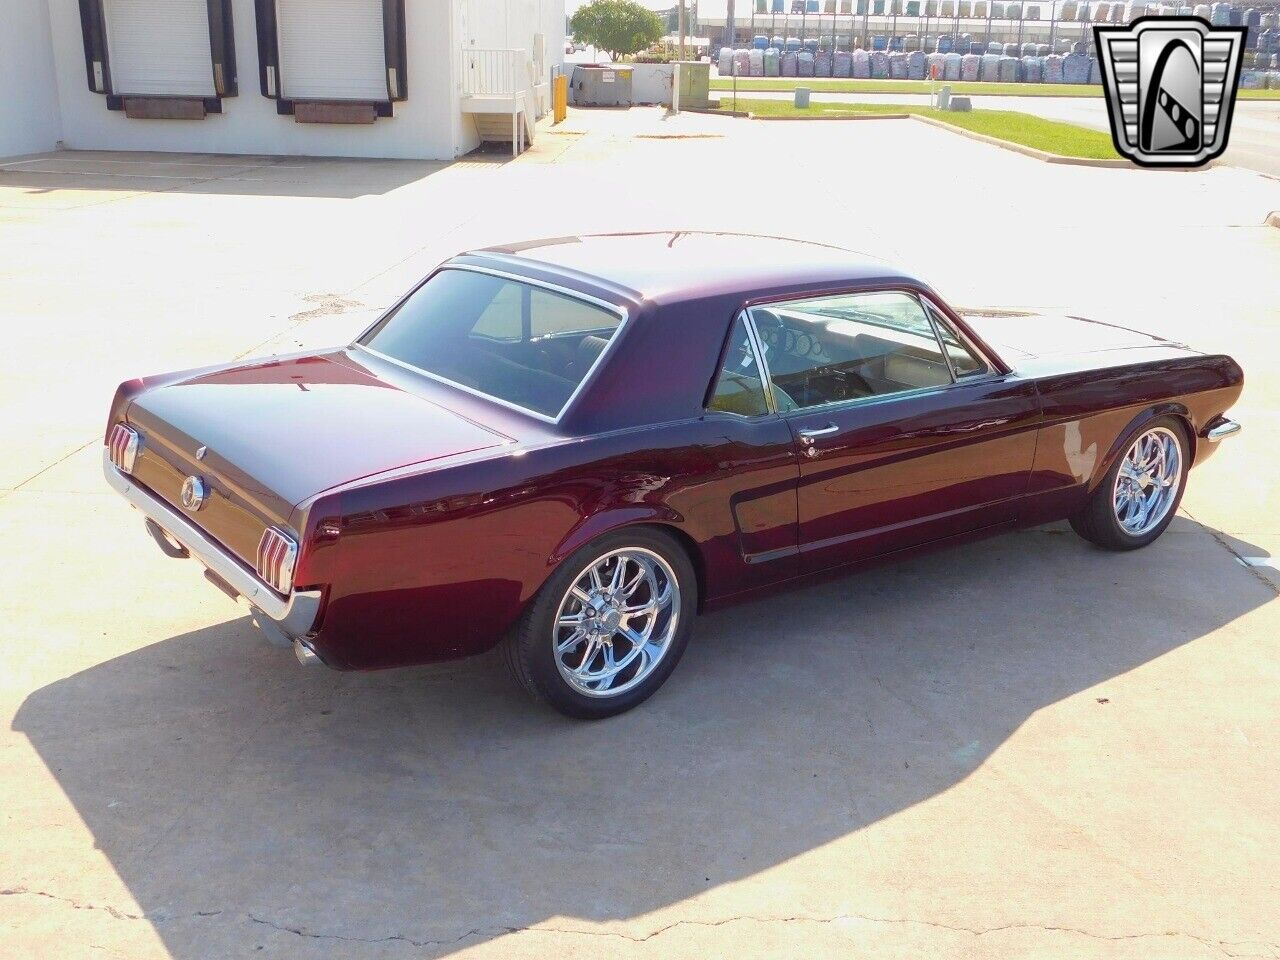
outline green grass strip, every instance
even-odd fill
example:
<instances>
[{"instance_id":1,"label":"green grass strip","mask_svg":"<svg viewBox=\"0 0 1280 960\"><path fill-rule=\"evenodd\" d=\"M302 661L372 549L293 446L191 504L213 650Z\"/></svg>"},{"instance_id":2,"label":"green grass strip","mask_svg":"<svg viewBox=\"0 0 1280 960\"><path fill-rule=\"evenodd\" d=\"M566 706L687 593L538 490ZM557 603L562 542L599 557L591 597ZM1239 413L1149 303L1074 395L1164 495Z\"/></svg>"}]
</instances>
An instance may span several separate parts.
<instances>
[{"instance_id":1,"label":"green grass strip","mask_svg":"<svg viewBox=\"0 0 1280 960\"><path fill-rule=\"evenodd\" d=\"M816 94L827 92L868 94L929 94L930 81L847 79L737 78L738 92L789 92L800 86L807 86ZM1100 85L969 82L947 81L954 95L979 95L1074 97L1102 97ZM1238 90L1238 99L1263 100L1280 100L1280 90ZM711 90L721 92L734 90L734 79L711 79Z\"/></svg>"},{"instance_id":2,"label":"green grass strip","mask_svg":"<svg viewBox=\"0 0 1280 960\"><path fill-rule=\"evenodd\" d=\"M744 111L759 116L794 117L798 118L846 114L916 114L933 118L973 132L1070 158L1117 159L1109 133L1012 111L976 110L969 112L941 111L922 106L895 104L858 104L812 101L809 109L797 109L791 101L721 98L718 109Z\"/></svg>"}]
</instances>

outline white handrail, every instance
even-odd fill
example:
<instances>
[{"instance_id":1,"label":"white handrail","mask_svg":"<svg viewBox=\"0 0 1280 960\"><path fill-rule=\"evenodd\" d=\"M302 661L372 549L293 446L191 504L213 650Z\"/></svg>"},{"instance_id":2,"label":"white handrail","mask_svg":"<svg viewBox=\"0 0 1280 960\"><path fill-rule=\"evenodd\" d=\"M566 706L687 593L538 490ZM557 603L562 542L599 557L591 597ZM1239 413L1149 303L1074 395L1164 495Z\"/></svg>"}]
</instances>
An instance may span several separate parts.
<instances>
[{"instance_id":1,"label":"white handrail","mask_svg":"<svg viewBox=\"0 0 1280 960\"><path fill-rule=\"evenodd\" d=\"M522 49L493 49L465 47L462 52L462 87L464 96L514 96L528 89L530 84L527 53Z\"/></svg>"}]
</instances>

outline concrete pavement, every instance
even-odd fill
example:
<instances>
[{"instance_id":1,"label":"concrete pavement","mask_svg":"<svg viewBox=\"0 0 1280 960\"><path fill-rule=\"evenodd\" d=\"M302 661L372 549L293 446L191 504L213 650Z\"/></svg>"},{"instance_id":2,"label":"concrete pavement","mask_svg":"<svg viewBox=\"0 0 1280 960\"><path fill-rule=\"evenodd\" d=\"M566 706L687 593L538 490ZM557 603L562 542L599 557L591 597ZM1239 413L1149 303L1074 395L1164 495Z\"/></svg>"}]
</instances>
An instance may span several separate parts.
<instances>
[{"instance_id":1,"label":"concrete pavement","mask_svg":"<svg viewBox=\"0 0 1280 960\"><path fill-rule=\"evenodd\" d=\"M1280 744L1280 577L1237 558L1280 556L1275 504L1280 425L1274 333L1280 317L1280 231L1260 224L1280 203L1280 184L1229 166L1186 175L1051 166L915 123L774 124L636 110L575 113L516 163L480 157L458 164L65 154L0 166L0 318L7 335L0 389L0 717L0 955L17 958L432 957L1278 957ZM482 243L575 232L670 227L764 231L838 242L907 263L956 304L1056 305L1234 353L1246 368L1242 435L1192 476L1183 514L1153 548L1122 556L1099 553L1060 528L1013 535L707 616L671 683L640 710L602 724L575 724L528 704L491 659L366 676L302 671L187 564L166 560L97 474L104 409L115 382L138 374L347 340L443 256Z\"/></svg>"},{"instance_id":2,"label":"concrete pavement","mask_svg":"<svg viewBox=\"0 0 1280 960\"><path fill-rule=\"evenodd\" d=\"M1280 101L1239 100L1235 105L1228 148L1219 162L1280 177ZM1105 103L1101 98L1076 97L994 96L973 96L975 109L1008 110L1075 124L1089 129L1110 130ZM857 94L828 92L815 85L813 103L830 102L859 103L897 103L928 106L929 95L901 94ZM792 99L793 93L744 91L742 98ZM732 97L732 92L718 91L720 97Z\"/></svg>"}]
</instances>

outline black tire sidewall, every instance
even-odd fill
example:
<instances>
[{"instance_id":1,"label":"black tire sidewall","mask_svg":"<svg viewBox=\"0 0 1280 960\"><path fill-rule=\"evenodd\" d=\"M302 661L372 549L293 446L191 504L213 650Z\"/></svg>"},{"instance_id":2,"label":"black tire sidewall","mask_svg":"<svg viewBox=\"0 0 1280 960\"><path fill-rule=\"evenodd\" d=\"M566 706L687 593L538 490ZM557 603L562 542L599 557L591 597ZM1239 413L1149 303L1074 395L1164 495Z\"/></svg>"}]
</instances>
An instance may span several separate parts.
<instances>
[{"instance_id":1,"label":"black tire sidewall","mask_svg":"<svg viewBox=\"0 0 1280 960\"><path fill-rule=\"evenodd\" d=\"M677 666L688 643L697 609L697 580L691 560L682 545L671 535L651 527L635 527L609 533L580 548L562 562L540 590L521 623L518 637L519 653L527 676L536 693L562 713L576 718L597 719L622 713L640 704L660 688ZM680 591L680 620L668 651L652 674L632 689L615 697L595 698L576 691L560 673L553 648L552 627L561 599L581 570L603 554L629 547L642 548L660 555L675 573Z\"/></svg>"}]
</instances>

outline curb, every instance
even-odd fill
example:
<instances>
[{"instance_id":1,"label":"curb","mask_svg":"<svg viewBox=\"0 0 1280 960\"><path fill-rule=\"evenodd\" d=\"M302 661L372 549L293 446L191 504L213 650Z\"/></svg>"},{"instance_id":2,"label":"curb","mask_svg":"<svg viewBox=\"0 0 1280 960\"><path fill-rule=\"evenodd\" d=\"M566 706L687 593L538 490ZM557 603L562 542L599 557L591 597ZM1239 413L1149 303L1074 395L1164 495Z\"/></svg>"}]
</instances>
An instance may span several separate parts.
<instances>
[{"instance_id":1,"label":"curb","mask_svg":"<svg viewBox=\"0 0 1280 960\"><path fill-rule=\"evenodd\" d=\"M1122 158L1075 158L1054 154L1031 147L977 133L935 118L913 113L909 114L819 114L811 116L760 116L747 113L735 112L707 111L728 116L746 117L760 121L812 121L891 120L910 119L924 123L976 141L1021 154L1050 164L1109 169L1125 169L1134 171L1183 173L1198 172L1213 167L1213 163L1194 168L1171 168L1163 170L1140 166ZM1280 211L1271 214L1267 222L1280 228Z\"/></svg>"},{"instance_id":2,"label":"curb","mask_svg":"<svg viewBox=\"0 0 1280 960\"><path fill-rule=\"evenodd\" d=\"M747 114L751 119L761 121L856 121L879 120L895 120L908 119L910 115L905 113L863 114L833 114L819 114L811 116L780 116Z\"/></svg>"},{"instance_id":3,"label":"curb","mask_svg":"<svg viewBox=\"0 0 1280 960\"><path fill-rule=\"evenodd\" d=\"M1076 158L1066 157L971 131L931 117L912 114L913 119L982 142L1031 157L1052 164L1105 168L1143 169L1129 161L1119 158L1112 159Z\"/></svg>"},{"instance_id":4,"label":"curb","mask_svg":"<svg viewBox=\"0 0 1280 960\"><path fill-rule=\"evenodd\" d=\"M679 113L691 113L718 116L722 116L744 118L751 118L751 113L744 111L735 111L721 110L709 108L687 108L682 106Z\"/></svg>"}]
</instances>

